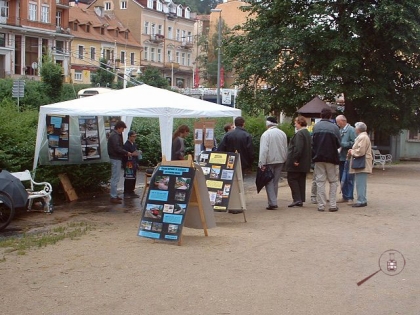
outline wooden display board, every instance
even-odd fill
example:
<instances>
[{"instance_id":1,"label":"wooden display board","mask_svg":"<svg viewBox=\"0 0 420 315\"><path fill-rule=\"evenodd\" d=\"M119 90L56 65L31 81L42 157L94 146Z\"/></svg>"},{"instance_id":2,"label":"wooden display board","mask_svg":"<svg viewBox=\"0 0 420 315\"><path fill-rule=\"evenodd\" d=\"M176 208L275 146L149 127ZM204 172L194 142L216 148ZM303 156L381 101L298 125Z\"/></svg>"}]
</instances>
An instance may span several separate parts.
<instances>
[{"instance_id":1,"label":"wooden display board","mask_svg":"<svg viewBox=\"0 0 420 315\"><path fill-rule=\"evenodd\" d=\"M201 151L211 151L214 146L215 148L215 134L214 130L216 122L213 120L201 120L194 123L194 156L196 161Z\"/></svg>"},{"instance_id":2,"label":"wooden display board","mask_svg":"<svg viewBox=\"0 0 420 315\"><path fill-rule=\"evenodd\" d=\"M178 241L178 245L181 245L182 239L182 229L184 225L188 227L191 225L195 228L203 228L205 236L208 236L207 227L207 219L210 219L211 227L215 226L214 217L212 221L208 211L205 213L203 207L206 203L206 199L202 200L206 195L200 182L200 176L203 182L204 175L196 170L192 162L191 155L186 161L168 161L164 158L161 164L157 166L155 171L150 181L150 185L140 223L138 236L169 241ZM197 211L189 209L193 206L197 207L199 220L197 220Z\"/></svg>"},{"instance_id":3,"label":"wooden display board","mask_svg":"<svg viewBox=\"0 0 420 315\"><path fill-rule=\"evenodd\" d=\"M214 211L228 212L229 210L238 211L242 211L245 223L246 221L246 217L245 213L246 207L241 166L240 155L239 153L226 152L211 152L205 151L200 154L198 162L201 166L206 179L206 185L208 190L210 202Z\"/></svg>"}]
</instances>

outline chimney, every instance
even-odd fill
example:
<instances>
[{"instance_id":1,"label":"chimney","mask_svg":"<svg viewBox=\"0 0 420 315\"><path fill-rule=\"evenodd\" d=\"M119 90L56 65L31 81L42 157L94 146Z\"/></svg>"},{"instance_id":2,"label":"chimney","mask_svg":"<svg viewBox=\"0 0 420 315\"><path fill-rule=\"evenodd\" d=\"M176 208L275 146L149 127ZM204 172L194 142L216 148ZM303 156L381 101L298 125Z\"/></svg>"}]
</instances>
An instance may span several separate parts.
<instances>
[{"instance_id":1,"label":"chimney","mask_svg":"<svg viewBox=\"0 0 420 315\"><path fill-rule=\"evenodd\" d=\"M104 17L104 7L102 6L95 6L94 9L95 13L100 17Z\"/></svg>"}]
</instances>

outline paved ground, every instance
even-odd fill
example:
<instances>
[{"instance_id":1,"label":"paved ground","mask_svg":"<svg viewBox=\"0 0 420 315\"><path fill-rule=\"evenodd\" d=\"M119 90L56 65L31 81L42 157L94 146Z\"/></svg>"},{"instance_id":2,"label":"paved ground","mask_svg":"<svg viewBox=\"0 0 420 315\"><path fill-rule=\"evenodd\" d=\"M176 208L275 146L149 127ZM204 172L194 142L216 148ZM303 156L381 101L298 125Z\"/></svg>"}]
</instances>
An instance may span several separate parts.
<instances>
[{"instance_id":1,"label":"paved ground","mask_svg":"<svg viewBox=\"0 0 420 315\"><path fill-rule=\"evenodd\" d=\"M341 207L337 213L318 212L315 205L306 204L301 208L287 208L290 198L290 189L283 185L280 189L279 211L267 211L265 193L256 194L252 176L244 178L247 194L247 223L243 222L241 215L216 213L217 228L209 230L209 237L204 237L202 230L184 229L183 247L136 237L140 216L138 199L126 200L124 205L109 205L108 196L98 196L89 200L56 206L54 214L31 213L21 216L10 225L12 231L23 229L45 229L68 222L87 222L96 228L79 239L67 239L54 245L30 250L23 256L0 249L0 280L2 287L0 301L3 314L359 314L420 314L419 192L420 174L420 163L403 163L390 166L384 171L377 167L368 180L368 208ZM382 252L394 248L404 255L407 265L399 275L389 276L380 272L359 287L356 283L379 269L378 262ZM403 260L398 260L399 269Z\"/></svg>"}]
</instances>

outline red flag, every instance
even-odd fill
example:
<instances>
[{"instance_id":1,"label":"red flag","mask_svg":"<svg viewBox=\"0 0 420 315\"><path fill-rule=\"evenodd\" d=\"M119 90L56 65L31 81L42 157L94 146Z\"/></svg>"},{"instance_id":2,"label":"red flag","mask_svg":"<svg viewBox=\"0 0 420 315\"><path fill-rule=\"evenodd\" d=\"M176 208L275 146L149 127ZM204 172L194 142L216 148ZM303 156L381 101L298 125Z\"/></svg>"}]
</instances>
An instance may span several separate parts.
<instances>
[{"instance_id":1,"label":"red flag","mask_svg":"<svg viewBox=\"0 0 420 315\"><path fill-rule=\"evenodd\" d=\"M223 87L224 85L225 80L224 79L224 70L223 66L220 70L220 87Z\"/></svg>"},{"instance_id":2,"label":"red flag","mask_svg":"<svg viewBox=\"0 0 420 315\"><path fill-rule=\"evenodd\" d=\"M194 83L194 88L198 88L199 86L200 79L199 75L199 71L198 66L195 70Z\"/></svg>"}]
</instances>

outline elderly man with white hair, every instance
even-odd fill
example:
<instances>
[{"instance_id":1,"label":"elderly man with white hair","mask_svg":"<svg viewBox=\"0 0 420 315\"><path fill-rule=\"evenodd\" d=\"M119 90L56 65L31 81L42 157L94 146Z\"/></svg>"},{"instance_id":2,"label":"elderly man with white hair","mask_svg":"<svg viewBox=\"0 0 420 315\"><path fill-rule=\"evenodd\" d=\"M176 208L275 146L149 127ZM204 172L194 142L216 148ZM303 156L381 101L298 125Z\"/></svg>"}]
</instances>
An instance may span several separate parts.
<instances>
[{"instance_id":1,"label":"elderly man with white hair","mask_svg":"<svg viewBox=\"0 0 420 315\"><path fill-rule=\"evenodd\" d=\"M267 210L274 210L278 208L277 200L278 192L278 185L283 167L287 157L287 137L285 133L277 127L277 121L275 117L268 117L266 120L266 124L267 130L262 135L260 139L259 165L264 171L265 167L270 168L274 175L274 178L265 186L268 200Z\"/></svg>"},{"instance_id":2,"label":"elderly man with white hair","mask_svg":"<svg viewBox=\"0 0 420 315\"><path fill-rule=\"evenodd\" d=\"M372 173L372 153L371 142L367 133L367 127L365 123L361 122L357 122L355 125L356 136L355 142L352 148L348 152L349 157L351 158L350 167L350 173L355 175L355 180L357 196L357 202L352 205L352 207L363 207L367 206L367 180L368 174ZM364 167L359 168L355 168L353 158L363 158L364 156L365 162Z\"/></svg>"}]
</instances>

